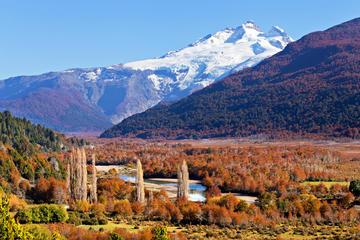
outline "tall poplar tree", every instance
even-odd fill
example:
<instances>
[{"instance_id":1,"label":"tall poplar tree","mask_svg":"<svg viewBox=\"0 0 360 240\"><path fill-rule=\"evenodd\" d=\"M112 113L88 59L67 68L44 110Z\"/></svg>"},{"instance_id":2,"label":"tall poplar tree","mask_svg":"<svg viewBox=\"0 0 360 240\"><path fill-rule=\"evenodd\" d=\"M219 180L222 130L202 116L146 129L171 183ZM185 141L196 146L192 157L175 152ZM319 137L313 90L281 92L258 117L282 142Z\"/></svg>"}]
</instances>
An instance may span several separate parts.
<instances>
[{"instance_id":1,"label":"tall poplar tree","mask_svg":"<svg viewBox=\"0 0 360 240\"><path fill-rule=\"evenodd\" d=\"M72 148L69 161L69 168L68 166L69 171L68 173L67 180L69 183L69 194L72 199L77 200L86 200L87 196L87 175L86 162L87 164L85 150L83 147L82 149L76 148Z\"/></svg>"},{"instance_id":2,"label":"tall poplar tree","mask_svg":"<svg viewBox=\"0 0 360 240\"><path fill-rule=\"evenodd\" d=\"M92 154L92 176L90 192L90 201L94 203L98 202L97 201L97 179L96 175L95 160L95 154Z\"/></svg>"},{"instance_id":3,"label":"tall poplar tree","mask_svg":"<svg viewBox=\"0 0 360 240\"><path fill-rule=\"evenodd\" d=\"M188 198L189 194L189 177L188 168L185 160L184 159L180 167L179 165L177 170L178 182L178 186L177 197L183 197Z\"/></svg>"},{"instance_id":4,"label":"tall poplar tree","mask_svg":"<svg viewBox=\"0 0 360 240\"><path fill-rule=\"evenodd\" d=\"M137 159L136 177L136 183L137 197L137 201L138 201L142 204L146 203L145 202L145 194L144 187L143 172L142 165L139 159Z\"/></svg>"}]
</instances>

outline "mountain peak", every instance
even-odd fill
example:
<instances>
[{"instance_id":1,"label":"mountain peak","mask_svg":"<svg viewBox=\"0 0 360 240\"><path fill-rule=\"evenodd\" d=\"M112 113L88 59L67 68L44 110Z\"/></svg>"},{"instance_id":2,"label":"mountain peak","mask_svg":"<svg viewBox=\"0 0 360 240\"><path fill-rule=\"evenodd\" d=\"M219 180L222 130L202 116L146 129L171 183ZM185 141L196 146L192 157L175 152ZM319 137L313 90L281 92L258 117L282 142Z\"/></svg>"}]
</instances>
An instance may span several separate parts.
<instances>
[{"instance_id":1,"label":"mountain peak","mask_svg":"<svg viewBox=\"0 0 360 240\"><path fill-rule=\"evenodd\" d=\"M272 27L268 33L273 33L278 35L282 35L286 34L284 30L278 26L272 26Z\"/></svg>"},{"instance_id":2,"label":"mountain peak","mask_svg":"<svg viewBox=\"0 0 360 240\"><path fill-rule=\"evenodd\" d=\"M264 34L265 37L270 38L274 38L281 37L281 38L284 42L289 43L293 41L295 41L290 37L289 37L287 33L281 28L278 26L273 26L268 32Z\"/></svg>"},{"instance_id":3,"label":"mountain peak","mask_svg":"<svg viewBox=\"0 0 360 240\"><path fill-rule=\"evenodd\" d=\"M315 135L329 137L341 136L353 138L358 136L360 113L359 109L360 75L360 19L355 19L326 30L311 33L292 43L283 51L263 61L255 66L233 74L171 105L158 107L133 116L124 120L119 124L103 133L101 137L128 137L155 138L162 137L170 139L191 138L230 137L239 137L263 134L285 137L294 136L302 136L307 137ZM252 52L258 56L264 53L262 48L267 46L266 40L273 47L277 46L283 47L285 32L278 27L272 27L268 35L247 29L242 39L231 44L223 44L227 47L220 51L245 43L252 47ZM235 49L233 57L245 52L247 48ZM230 29L226 34L231 35L235 29ZM252 23L242 25L246 27L253 27ZM222 55L216 54L217 59ZM211 52L215 47L211 46Z\"/></svg>"},{"instance_id":4,"label":"mountain peak","mask_svg":"<svg viewBox=\"0 0 360 240\"><path fill-rule=\"evenodd\" d=\"M90 126L90 117L96 120L93 125L93 129L99 129L103 126L107 127L109 122L118 123L130 115L144 111L162 101L177 100L186 96L238 70L252 66L264 59L281 51L287 44L281 37L267 38L251 20L234 28L228 28L209 34L192 44L176 51L171 51L161 57L98 68L74 69L37 76L20 77L0 82L0 109L7 109L20 115L30 117L40 123L66 131L82 130L82 126ZM78 113L78 121L74 121L70 118L63 120L63 115L57 113L66 113L70 111ZM54 109L47 106L48 102L57 102L62 103L59 108ZM69 89L73 89L76 94L73 98L69 98L68 93ZM75 105L71 102L78 102L82 104ZM51 90L51 94L46 94Z\"/></svg>"},{"instance_id":5,"label":"mountain peak","mask_svg":"<svg viewBox=\"0 0 360 240\"><path fill-rule=\"evenodd\" d=\"M243 24L242 25L243 28L246 29L253 29L259 32L261 32L261 29L256 25L254 21L250 20L248 21Z\"/></svg>"}]
</instances>

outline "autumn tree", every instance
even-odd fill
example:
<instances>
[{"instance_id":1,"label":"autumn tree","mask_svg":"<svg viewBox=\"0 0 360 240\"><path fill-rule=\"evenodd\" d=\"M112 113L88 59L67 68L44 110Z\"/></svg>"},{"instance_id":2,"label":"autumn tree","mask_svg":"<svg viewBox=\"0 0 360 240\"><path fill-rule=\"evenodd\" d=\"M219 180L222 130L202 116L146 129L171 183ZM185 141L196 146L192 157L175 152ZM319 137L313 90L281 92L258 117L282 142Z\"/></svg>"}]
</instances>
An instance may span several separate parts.
<instances>
[{"instance_id":1,"label":"autumn tree","mask_svg":"<svg viewBox=\"0 0 360 240\"><path fill-rule=\"evenodd\" d=\"M50 202L54 203L61 204L65 202L67 198L67 192L65 183L63 181L57 180L53 177L51 177L47 179L41 178L38 182L33 189L32 194L36 202L42 202L46 203Z\"/></svg>"}]
</instances>

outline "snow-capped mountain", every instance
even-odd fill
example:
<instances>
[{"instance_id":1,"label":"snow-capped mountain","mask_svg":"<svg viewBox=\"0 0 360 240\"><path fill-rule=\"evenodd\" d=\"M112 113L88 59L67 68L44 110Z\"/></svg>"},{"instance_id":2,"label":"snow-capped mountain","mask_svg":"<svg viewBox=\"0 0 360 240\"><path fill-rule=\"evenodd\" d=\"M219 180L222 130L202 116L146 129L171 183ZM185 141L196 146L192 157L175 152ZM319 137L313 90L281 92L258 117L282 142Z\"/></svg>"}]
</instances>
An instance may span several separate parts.
<instances>
[{"instance_id":1,"label":"snow-capped mountain","mask_svg":"<svg viewBox=\"0 0 360 240\"><path fill-rule=\"evenodd\" d=\"M10 78L0 82L0 110L8 109L18 115L27 117L32 120L63 131L74 131L97 130L119 122L129 116L143 111L163 101L180 99L234 72L254 65L262 60L279 52L292 40L280 27L274 26L269 32L262 32L255 23L249 21L236 28L229 28L206 36L182 49L167 53L163 57L105 67L82 69L72 69L60 72L53 72L35 76L25 76ZM48 105L52 102L57 105L57 114L46 113L44 109L51 112L52 107ZM78 116L70 118L66 117L68 111L76 112Z\"/></svg>"},{"instance_id":2,"label":"snow-capped mountain","mask_svg":"<svg viewBox=\"0 0 360 240\"><path fill-rule=\"evenodd\" d=\"M264 33L256 26L254 22L249 21L236 28L230 28L218 32L213 35L208 35L185 48L178 51L173 51L160 58L146 60L128 63L122 66L138 70L159 70L168 71L176 75L175 79L156 74L148 75L153 82L156 89L161 90L169 86L171 89L175 89L186 92L185 95L195 89L202 88L223 77L233 71L237 71L254 65L263 59L275 54L284 48L292 40L281 28L274 26L268 33ZM176 99L183 96L173 95Z\"/></svg>"}]
</instances>

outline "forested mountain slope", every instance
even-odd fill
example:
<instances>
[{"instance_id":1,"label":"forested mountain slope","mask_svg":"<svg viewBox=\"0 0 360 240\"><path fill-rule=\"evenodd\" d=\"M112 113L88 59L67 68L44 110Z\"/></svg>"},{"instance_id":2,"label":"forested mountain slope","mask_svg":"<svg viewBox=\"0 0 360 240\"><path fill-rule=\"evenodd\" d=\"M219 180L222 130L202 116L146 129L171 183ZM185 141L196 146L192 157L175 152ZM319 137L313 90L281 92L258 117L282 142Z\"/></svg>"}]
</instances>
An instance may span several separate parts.
<instances>
[{"instance_id":1,"label":"forested mountain slope","mask_svg":"<svg viewBox=\"0 0 360 240\"><path fill-rule=\"evenodd\" d=\"M46 128L38 124L38 125L33 124L29 121L24 118L19 118L12 116L8 110L2 113L0 111L0 142L2 142L18 149L20 148L24 148L23 144L27 145L30 144L32 148L39 148L45 151L59 151L62 145L63 145L62 141L65 137L60 135L49 128Z\"/></svg>"},{"instance_id":2,"label":"forested mountain slope","mask_svg":"<svg viewBox=\"0 0 360 240\"><path fill-rule=\"evenodd\" d=\"M247 67L252 66L282 50L292 39L279 26L274 26L267 32L262 32L254 22L247 22L235 28L228 28L206 36L179 50L169 52L161 57L104 67L71 69L59 72L51 72L33 76L17 76L0 81L0 111L9 110L16 116L25 117L35 123L39 123L57 131L70 132L80 132L103 131L127 117L146 110L162 101L176 101L234 72Z\"/></svg>"},{"instance_id":3,"label":"forested mountain slope","mask_svg":"<svg viewBox=\"0 0 360 240\"><path fill-rule=\"evenodd\" d=\"M230 76L171 105L158 106L143 113L132 116L102 134L101 137L115 137L119 136L149 138L158 137L173 138L210 137L233 137L263 134L280 136L295 135L303 136L310 135L359 137L360 121L360 17L323 31L315 32L307 35L295 42L290 43L283 51L263 61L255 67L245 69Z\"/></svg>"}]
</instances>

